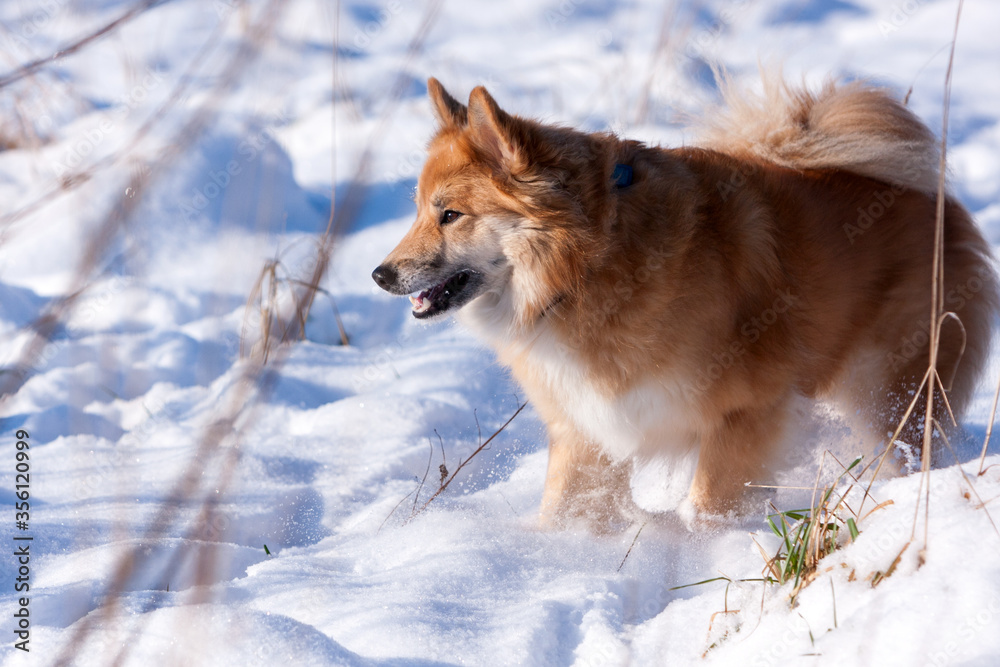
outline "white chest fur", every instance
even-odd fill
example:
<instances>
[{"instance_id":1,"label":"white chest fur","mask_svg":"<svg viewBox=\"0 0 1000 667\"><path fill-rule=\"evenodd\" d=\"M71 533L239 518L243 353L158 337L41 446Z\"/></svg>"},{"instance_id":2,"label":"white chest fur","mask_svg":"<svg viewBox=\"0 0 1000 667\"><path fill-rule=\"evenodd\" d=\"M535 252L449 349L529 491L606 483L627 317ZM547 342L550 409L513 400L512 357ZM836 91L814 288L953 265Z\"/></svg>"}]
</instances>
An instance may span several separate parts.
<instances>
[{"instance_id":1,"label":"white chest fur","mask_svg":"<svg viewBox=\"0 0 1000 667\"><path fill-rule=\"evenodd\" d=\"M526 351L528 364L539 377L547 390L581 434L599 446L610 458L621 461L634 456L679 455L686 453L696 444L695 430L682 385L678 378L650 376L623 392L616 394L609 392L595 382L592 372L576 351L569 349L549 331L542 331Z\"/></svg>"}]
</instances>

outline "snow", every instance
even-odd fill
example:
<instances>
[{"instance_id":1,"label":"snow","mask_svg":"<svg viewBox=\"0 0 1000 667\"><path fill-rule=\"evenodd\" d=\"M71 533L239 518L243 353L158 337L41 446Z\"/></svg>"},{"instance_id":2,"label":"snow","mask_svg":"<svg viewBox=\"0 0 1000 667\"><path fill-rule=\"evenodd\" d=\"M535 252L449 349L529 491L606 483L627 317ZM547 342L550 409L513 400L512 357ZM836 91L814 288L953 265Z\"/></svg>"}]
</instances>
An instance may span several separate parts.
<instances>
[{"instance_id":1,"label":"snow","mask_svg":"<svg viewBox=\"0 0 1000 667\"><path fill-rule=\"evenodd\" d=\"M423 81L435 75L457 96L485 83L503 106L524 115L674 146L691 140L685 124L715 98L704 57L718 58L741 80L753 82L758 61L782 63L789 78L818 82L828 74L872 78L898 90L937 131L956 3L946 0L820 2L816 0L598 3L593 0L419 3L410 0L276 3L277 19L266 19L269 2L173 0L148 10L107 37L51 64L4 90L0 138L14 145L0 155L0 366L26 372L18 391L0 400L4 550L9 554L30 533L30 655L15 648L17 562L9 555L0 560L3 664L54 664L65 651L74 664L339 665L780 665L994 665L1000 663L1000 536L995 523L1000 492L1000 456L992 444L981 476L979 457L1000 364L995 354L964 425L967 434L926 478L918 473L876 481L856 540L822 561L816 578L790 604L791 587L760 583L765 564L754 539L772 555L779 545L759 514L693 522L681 510L694 461L649 464L635 476L635 497L651 513L647 522L598 536L582 525L546 532L535 525L546 465L543 427L529 405L423 512L415 513L437 487L442 462L452 472L518 409L521 393L487 350L453 322L417 323L407 302L379 291L369 274L407 229L414 210L410 197L433 123ZM953 186L995 244L1000 244L1000 87L995 83L1000 4L971 0L964 5L955 58L949 151ZM337 241L302 341L275 352L263 377L239 354L261 340L260 305L249 297L267 261L276 260L278 310L289 312L289 280L309 279L332 201L344 206L356 175L367 182L363 200ZM11 0L0 5L5 69L49 54L121 15L129 2ZM857 453L837 414L807 407L777 480L790 488L762 493L782 510L806 506L825 450L846 462ZM30 532L13 528L17 430L30 434ZM87 286L44 347L32 353L30 323L81 283ZM226 67L258 23L272 31L228 87ZM128 223L99 243L96 263L87 263L88 248L110 213L133 206ZM333 304L351 341L342 347ZM182 130L207 109L191 140ZM824 483L838 472L827 456Z\"/></svg>"}]
</instances>

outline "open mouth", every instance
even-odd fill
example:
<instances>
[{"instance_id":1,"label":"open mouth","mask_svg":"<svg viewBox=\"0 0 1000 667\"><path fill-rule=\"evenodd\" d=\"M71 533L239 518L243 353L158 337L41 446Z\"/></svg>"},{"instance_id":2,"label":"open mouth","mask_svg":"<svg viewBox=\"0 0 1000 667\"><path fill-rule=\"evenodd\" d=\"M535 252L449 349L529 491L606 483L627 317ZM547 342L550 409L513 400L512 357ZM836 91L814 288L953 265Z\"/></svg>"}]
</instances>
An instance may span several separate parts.
<instances>
[{"instance_id":1,"label":"open mouth","mask_svg":"<svg viewBox=\"0 0 1000 667\"><path fill-rule=\"evenodd\" d=\"M444 312L453 307L463 305L475 289L470 289L470 285L479 282L475 278L476 274L468 270L463 270L453 275L448 279L421 292L416 296L410 296L410 300L413 305L412 314L419 319L427 318Z\"/></svg>"}]
</instances>

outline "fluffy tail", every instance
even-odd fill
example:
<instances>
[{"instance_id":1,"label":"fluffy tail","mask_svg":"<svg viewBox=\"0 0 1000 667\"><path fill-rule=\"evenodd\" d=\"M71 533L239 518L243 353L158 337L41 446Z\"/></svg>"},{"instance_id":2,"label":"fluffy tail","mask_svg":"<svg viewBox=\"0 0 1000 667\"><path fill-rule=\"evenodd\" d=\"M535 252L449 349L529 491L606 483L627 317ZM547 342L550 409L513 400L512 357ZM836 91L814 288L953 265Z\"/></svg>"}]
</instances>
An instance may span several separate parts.
<instances>
[{"instance_id":1,"label":"fluffy tail","mask_svg":"<svg viewBox=\"0 0 1000 667\"><path fill-rule=\"evenodd\" d=\"M750 94L739 91L727 75L720 73L717 77L723 96L725 107L706 122L701 145L733 156L762 158L788 167L800 169L840 169L930 194L938 191L939 149L934 135L912 112L882 89L860 82L839 85L830 81L817 93L791 87L779 76L763 74L763 94Z\"/></svg>"}]
</instances>

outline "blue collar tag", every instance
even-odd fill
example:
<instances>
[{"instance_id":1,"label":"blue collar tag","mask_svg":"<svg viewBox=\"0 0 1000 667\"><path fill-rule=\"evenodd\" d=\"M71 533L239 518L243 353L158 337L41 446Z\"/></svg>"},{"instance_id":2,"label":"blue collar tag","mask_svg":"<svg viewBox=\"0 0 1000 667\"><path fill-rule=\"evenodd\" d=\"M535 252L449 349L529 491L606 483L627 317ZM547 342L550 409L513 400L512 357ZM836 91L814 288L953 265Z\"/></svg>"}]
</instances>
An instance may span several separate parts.
<instances>
[{"instance_id":1,"label":"blue collar tag","mask_svg":"<svg viewBox=\"0 0 1000 667\"><path fill-rule=\"evenodd\" d=\"M633 184L633 169L630 165L624 164L616 164L612 176L612 180L616 188L623 189Z\"/></svg>"}]
</instances>

